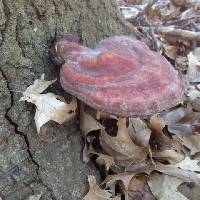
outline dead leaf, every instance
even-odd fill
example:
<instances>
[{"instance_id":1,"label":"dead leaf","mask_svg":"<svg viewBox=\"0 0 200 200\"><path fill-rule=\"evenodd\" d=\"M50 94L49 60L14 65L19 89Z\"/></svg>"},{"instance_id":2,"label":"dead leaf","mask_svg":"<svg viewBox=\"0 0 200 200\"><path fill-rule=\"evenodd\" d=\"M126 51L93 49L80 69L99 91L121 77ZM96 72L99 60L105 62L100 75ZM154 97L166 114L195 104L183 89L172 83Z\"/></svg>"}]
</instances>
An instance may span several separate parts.
<instances>
[{"instance_id":1,"label":"dead leaf","mask_svg":"<svg viewBox=\"0 0 200 200\"><path fill-rule=\"evenodd\" d=\"M189 53L188 56L188 76L189 82L195 83L196 82L200 82L200 47L199 47L194 50L194 51Z\"/></svg>"},{"instance_id":2,"label":"dead leaf","mask_svg":"<svg viewBox=\"0 0 200 200\"><path fill-rule=\"evenodd\" d=\"M156 170L165 174L166 174L170 176L174 176L180 179L181 179L186 182L192 182L198 185L200 185L200 174L192 172L192 171L185 170L183 169L177 168L172 165L165 165L158 162L156 162Z\"/></svg>"},{"instance_id":3,"label":"dead leaf","mask_svg":"<svg viewBox=\"0 0 200 200\"><path fill-rule=\"evenodd\" d=\"M191 160L190 157L186 156L185 159L175 165L172 166L178 168L191 171L196 172L200 172L200 166L198 165L199 161L200 160Z\"/></svg>"},{"instance_id":4,"label":"dead leaf","mask_svg":"<svg viewBox=\"0 0 200 200\"><path fill-rule=\"evenodd\" d=\"M156 169L155 163L152 163L152 162L148 160L147 162L146 160L138 163L135 163L130 165L126 168L126 172L131 172L136 174L145 173L149 175L150 175L150 173Z\"/></svg>"},{"instance_id":5,"label":"dead leaf","mask_svg":"<svg viewBox=\"0 0 200 200\"><path fill-rule=\"evenodd\" d=\"M140 161L146 158L148 150L147 148L143 148L138 146L133 143L128 133L128 129L126 126L126 119L124 118L119 118L117 125L118 129L117 134L116 136L112 136L108 134L105 130L102 130L101 133L100 139L101 145L104 151L106 151L109 155L113 157L116 163L122 165L126 165L131 163Z\"/></svg>"},{"instance_id":6,"label":"dead leaf","mask_svg":"<svg viewBox=\"0 0 200 200\"><path fill-rule=\"evenodd\" d=\"M150 118L149 127L152 131L152 135L154 140L154 146L152 146L154 153L159 150L161 151L159 152L166 150L169 150L168 153L170 153L170 155L168 158L173 157L176 153L180 156L177 158L179 162L182 156L181 149L182 147L179 141L174 138L175 139L172 139L164 134L163 130L166 125L164 118L157 114L158 115L154 115ZM166 152L161 153L163 154L164 158L166 158ZM157 149L157 144L159 147L159 149ZM173 154L172 156L172 150L173 151ZM174 160L175 162L175 158L173 158ZM156 153L159 154L161 155L160 153ZM157 155L155 154L154 154L155 156ZM164 155L165 153L165 157Z\"/></svg>"},{"instance_id":7,"label":"dead leaf","mask_svg":"<svg viewBox=\"0 0 200 200\"><path fill-rule=\"evenodd\" d=\"M148 183L152 192L157 199L160 200L170 200L174 199L179 200L187 200L187 198L179 192L178 192L177 188L182 182L183 184L183 180L163 174L156 173L152 173L154 174L151 174Z\"/></svg>"},{"instance_id":8,"label":"dead leaf","mask_svg":"<svg viewBox=\"0 0 200 200\"><path fill-rule=\"evenodd\" d=\"M165 126L165 124L164 120L161 119L163 118L159 118L158 115L153 115L150 119L149 127L152 131L152 134L157 142L160 144L166 144L166 145L170 143L171 143L170 137L169 139L168 137L164 135L163 130Z\"/></svg>"},{"instance_id":9,"label":"dead leaf","mask_svg":"<svg viewBox=\"0 0 200 200\"><path fill-rule=\"evenodd\" d=\"M83 199L86 200L112 200L112 195L109 190L104 190L99 187L96 183L96 180L94 176L89 176L88 179L89 183L89 187L90 187L89 191Z\"/></svg>"},{"instance_id":10,"label":"dead leaf","mask_svg":"<svg viewBox=\"0 0 200 200\"><path fill-rule=\"evenodd\" d=\"M52 84L57 81L55 80L57 79L50 81L48 81L44 80L44 74L42 74L40 79L36 79L33 84L28 87L23 93L24 96L30 96L28 95L33 94L37 95L41 93L46 89Z\"/></svg>"},{"instance_id":11,"label":"dead leaf","mask_svg":"<svg viewBox=\"0 0 200 200\"><path fill-rule=\"evenodd\" d=\"M177 53L177 52L179 48L175 46L164 44L163 43L163 47L165 51L165 54L170 58L174 60L175 60Z\"/></svg>"},{"instance_id":12,"label":"dead leaf","mask_svg":"<svg viewBox=\"0 0 200 200\"><path fill-rule=\"evenodd\" d=\"M178 163L182 161L184 158L184 154L173 149L168 149L170 150L164 150L160 151L158 150L156 151L152 151L152 157L163 161L167 161L172 164Z\"/></svg>"},{"instance_id":13,"label":"dead leaf","mask_svg":"<svg viewBox=\"0 0 200 200\"><path fill-rule=\"evenodd\" d=\"M26 91L22 93L24 96L20 98L20 101L27 101L32 103L36 105L36 110L35 117L34 117L38 133L40 133L40 130L42 126L46 123L51 120L61 124L74 118L76 114L77 103L76 99L73 99L69 104L65 101L63 97L53 94L54 93L40 94L40 93L55 81L44 81L44 75L42 75L41 79L35 80L34 84L28 87Z\"/></svg>"},{"instance_id":14,"label":"dead leaf","mask_svg":"<svg viewBox=\"0 0 200 200\"><path fill-rule=\"evenodd\" d=\"M97 159L96 160L97 164L101 165L105 165L107 170L109 170L109 168L113 165L115 165L115 162L113 157L103 154L97 154L99 155Z\"/></svg>"},{"instance_id":15,"label":"dead leaf","mask_svg":"<svg viewBox=\"0 0 200 200\"><path fill-rule=\"evenodd\" d=\"M190 149L190 155L192 156L199 152L200 152L200 134L190 135L183 134L177 133L176 132L176 136L172 137L175 138L175 137L179 139L181 143L189 149Z\"/></svg>"},{"instance_id":16,"label":"dead leaf","mask_svg":"<svg viewBox=\"0 0 200 200\"><path fill-rule=\"evenodd\" d=\"M172 165L167 165L157 162L152 163L152 162L148 161L150 162L142 162L138 164L134 164L127 167L126 171L138 174L139 173L145 173L149 174L153 171L156 171L161 172L167 175L176 177L186 182L192 182L198 185L200 185L200 174L190 171L183 169L177 168Z\"/></svg>"},{"instance_id":17,"label":"dead leaf","mask_svg":"<svg viewBox=\"0 0 200 200\"><path fill-rule=\"evenodd\" d=\"M149 177L143 174L141 174L137 176L134 176L131 180L129 184L128 190L128 194L129 198L134 200L136 199L149 200L153 200L155 199L152 193L151 192L149 187L147 183L148 178Z\"/></svg>"},{"instance_id":18,"label":"dead leaf","mask_svg":"<svg viewBox=\"0 0 200 200\"><path fill-rule=\"evenodd\" d=\"M82 133L85 138L87 137L88 133L93 132L91 131L101 130L103 127L100 123L89 114L85 112L83 102L81 106L80 117L80 128Z\"/></svg>"},{"instance_id":19,"label":"dead leaf","mask_svg":"<svg viewBox=\"0 0 200 200\"><path fill-rule=\"evenodd\" d=\"M135 173L130 172L126 172L124 173L120 173L113 175L108 175L104 181L103 180L102 184L106 184L106 187L110 187L116 184L117 181L121 181L123 184L126 192L127 190L128 192L128 188L131 180L135 175Z\"/></svg>"},{"instance_id":20,"label":"dead leaf","mask_svg":"<svg viewBox=\"0 0 200 200\"><path fill-rule=\"evenodd\" d=\"M187 147L190 151L190 155L194 155L196 153L200 152L200 136L199 132L200 122L200 115L198 112L194 112L191 108L180 108L178 109L170 112L170 113L163 116L163 119L168 126L168 130L171 134L172 133L176 135L172 137L177 139L181 142L180 143Z\"/></svg>"},{"instance_id":21,"label":"dead leaf","mask_svg":"<svg viewBox=\"0 0 200 200\"><path fill-rule=\"evenodd\" d=\"M112 200L121 200L121 195L119 195L117 196L112 198Z\"/></svg>"},{"instance_id":22,"label":"dead leaf","mask_svg":"<svg viewBox=\"0 0 200 200\"><path fill-rule=\"evenodd\" d=\"M133 140L136 145L144 147L148 147L149 145L149 140L151 135L151 131L143 121L139 118L129 118L129 124L128 131L131 138Z\"/></svg>"}]
</instances>

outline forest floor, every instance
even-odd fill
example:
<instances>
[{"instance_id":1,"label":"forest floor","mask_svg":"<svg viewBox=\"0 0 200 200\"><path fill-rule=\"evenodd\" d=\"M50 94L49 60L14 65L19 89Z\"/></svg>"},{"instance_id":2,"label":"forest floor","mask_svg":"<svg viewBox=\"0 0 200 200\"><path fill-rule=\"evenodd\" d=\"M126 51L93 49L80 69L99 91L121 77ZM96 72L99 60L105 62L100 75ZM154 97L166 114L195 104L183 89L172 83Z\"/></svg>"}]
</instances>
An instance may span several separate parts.
<instances>
[{"instance_id":1,"label":"forest floor","mask_svg":"<svg viewBox=\"0 0 200 200\"><path fill-rule=\"evenodd\" d=\"M145 0L118 0L117 2L127 21L131 23L134 31L138 33L140 39L145 43L153 50L158 52L166 58L178 72L184 89L184 98L182 103L176 107L154 115L147 120L143 120L139 118L128 118L129 127L120 119L109 118L110 121L104 124L111 133L106 133L116 135L115 139L111 143L108 135L102 133L99 137L95 133L91 136L92 130L97 130L95 126L86 133L87 147L84 153L87 158L95 158L95 162L99 164L101 173L103 172L105 180L101 184L104 190L96 185L93 177L89 178L90 186L90 190L85 199L97 199L98 194L102 195L100 199L121 199L122 197L127 200L141 199L146 200L152 199L165 200L173 199L180 200L187 199L196 200L200 199L199 186L200 182L200 168L199 164L200 158L200 5L199 1L191 0L155 0L151 1ZM136 157L140 157L142 161L130 164L131 160L127 165L127 155L131 156L131 151L126 150L130 147L130 141L139 146L141 151L136 148L132 152L136 156L132 160ZM149 148L149 153L145 154L141 153L142 149ZM97 143L102 147L102 152L96 147ZM127 149L125 149L120 141L123 141ZM135 127L131 129L130 124ZM123 138L126 133L127 137Z\"/></svg>"}]
</instances>

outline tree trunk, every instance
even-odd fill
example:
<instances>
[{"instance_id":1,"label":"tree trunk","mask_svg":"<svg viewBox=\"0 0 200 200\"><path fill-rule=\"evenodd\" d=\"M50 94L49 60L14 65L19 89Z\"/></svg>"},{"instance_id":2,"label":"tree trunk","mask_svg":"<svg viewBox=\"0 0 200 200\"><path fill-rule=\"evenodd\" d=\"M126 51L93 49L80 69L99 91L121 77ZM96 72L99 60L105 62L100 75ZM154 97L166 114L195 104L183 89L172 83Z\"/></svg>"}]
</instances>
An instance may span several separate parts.
<instances>
[{"instance_id":1,"label":"tree trunk","mask_svg":"<svg viewBox=\"0 0 200 200\"><path fill-rule=\"evenodd\" d=\"M24 91L36 79L40 77L42 73L45 73L45 78L49 80L58 76L58 69L51 64L48 58L48 46L53 39L62 34L68 32L72 33L85 45L92 47L100 40L104 37L113 35L126 34L130 33L120 13L117 9L115 3L111 0L0 0L0 43L1 47L0 52L0 157L0 197L4 200L14 200L25 199L31 195L36 194L43 194L41 199L66 200L68 199L73 200L82 199L87 187L87 175L97 173L93 166L81 162L81 137L76 123L60 126L52 125L47 142L42 142L38 137L34 123L34 106L23 102L18 102L21 95L20 91ZM63 96L64 93L57 82L50 90Z\"/></svg>"}]
</instances>

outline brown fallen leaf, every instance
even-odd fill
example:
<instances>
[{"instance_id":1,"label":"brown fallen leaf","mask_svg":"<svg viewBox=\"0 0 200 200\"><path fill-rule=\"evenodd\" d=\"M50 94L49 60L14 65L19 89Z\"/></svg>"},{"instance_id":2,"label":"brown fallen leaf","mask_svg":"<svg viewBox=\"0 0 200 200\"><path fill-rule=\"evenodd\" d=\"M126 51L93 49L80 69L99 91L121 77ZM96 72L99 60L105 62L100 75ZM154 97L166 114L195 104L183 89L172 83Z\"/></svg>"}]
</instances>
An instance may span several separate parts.
<instances>
[{"instance_id":1,"label":"brown fallen leaf","mask_svg":"<svg viewBox=\"0 0 200 200\"><path fill-rule=\"evenodd\" d=\"M128 191L128 196L130 200L140 199L145 200L156 200L151 192L149 187L147 183L148 178L149 177L143 174L141 174L137 176L134 176L131 180L129 184Z\"/></svg>"},{"instance_id":2,"label":"brown fallen leaf","mask_svg":"<svg viewBox=\"0 0 200 200\"><path fill-rule=\"evenodd\" d=\"M24 93L23 91L23 97L20 98L20 101L27 101L32 103L36 105L36 110L35 117L34 117L38 133L40 133L41 127L49 121L54 121L60 124L62 124L67 121L69 121L75 117L76 113L77 106L77 102L74 98L69 104L65 101L63 97L53 94L54 93L41 94L47 87L55 81L45 81L44 79L44 75L42 75L41 79L35 80L34 84L28 87Z\"/></svg>"},{"instance_id":3,"label":"brown fallen leaf","mask_svg":"<svg viewBox=\"0 0 200 200\"><path fill-rule=\"evenodd\" d=\"M129 118L129 123L128 132L131 138L134 142L137 145L143 147L148 147L149 145L149 140L151 135L151 131L143 121L139 118Z\"/></svg>"},{"instance_id":4,"label":"brown fallen leaf","mask_svg":"<svg viewBox=\"0 0 200 200\"><path fill-rule=\"evenodd\" d=\"M153 162L141 162L143 163L135 164L131 165L127 167L126 171L138 174L139 173L145 173L149 174L154 171L162 172L163 173L167 175L176 177L186 182L192 182L198 185L200 185L200 174L187 170L174 167L173 165L167 165L157 162L151 163Z\"/></svg>"},{"instance_id":5,"label":"brown fallen leaf","mask_svg":"<svg viewBox=\"0 0 200 200\"><path fill-rule=\"evenodd\" d=\"M97 131L103 129L104 127L93 117L88 113L85 111L85 107L84 103L81 102L80 111L80 129L82 134L85 141L84 147L83 150L83 161L87 163L88 162L90 161L90 157L95 154L99 155L99 153L95 152L95 150L92 145L93 140L96 138L91 135L89 137L88 134L94 132L92 131Z\"/></svg>"},{"instance_id":6,"label":"brown fallen leaf","mask_svg":"<svg viewBox=\"0 0 200 200\"><path fill-rule=\"evenodd\" d=\"M162 160L163 161L167 161L172 164L175 164L181 162L184 158L185 157L183 153L179 152L177 152L177 151L173 149L168 149L170 150L166 150L158 151L160 150L154 151L152 151L152 157L156 159Z\"/></svg>"},{"instance_id":7,"label":"brown fallen leaf","mask_svg":"<svg viewBox=\"0 0 200 200\"><path fill-rule=\"evenodd\" d=\"M179 48L176 46L169 45L165 44L163 44L163 47L165 51L165 54L170 58L174 60L175 60L176 56L177 56L177 52Z\"/></svg>"},{"instance_id":8,"label":"brown fallen leaf","mask_svg":"<svg viewBox=\"0 0 200 200\"><path fill-rule=\"evenodd\" d=\"M136 176L136 174L135 173L125 172L126 173L121 173L113 175L108 175L104 181L103 180L102 184L106 184L106 187L112 187L116 185L118 182L118 184L125 195L128 199L135 199L134 196L137 196L138 193L141 193L142 198L148 200L153 199L153 197L149 189L148 190L147 180L147 176L146 176L142 174Z\"/></svg>"},{"instance_id":9,"label":"brown fallen leaf","mask_svg":"<svg viewBox=\"0 0 200 200\"><path fill-rule=\"evenodd\" d=\"M150 121L148 125L151 130L152 130L152 134L156 141L160 144L167 145L171 143L171 142L170 138L166 136L163 132L163 130L166 124L165 123L162 119L163 118L159 118L158 115L152 115L152 118L151 116Z\"/></svg>"},{"instance_id":10,"label":"brown fallen leaf","mask_svg":"<svg viewBox=\"0 0 200 200\"><path fill-rule=\"evenodd\" d=\"M149 125L148 125L152 132L153 139L155 144L150 146L152 147L152 156L156 158L156 157L162 159L162 160L166 160L167 157L169 162L178 162L185 158L184 157L182 153L182 146L180 142L180 141L175 138L171 138L165 135L163 131L163 130L166 125L166 123L163 116L157 115L153 115L150 119Z\"/></svg>"},{"instance_id":11,"label":"brown fallen leaf","mask_svg":"<svg viewBox=\"0 0 200 200\"><path fill-rule=\"evenodd\" d=\"M176 110L174 110L163 116L162 115L163 120L168 127L168 131L171 133L175 134L172 139L176 139L180 141L180 143L187 147L190 151L190 155L193 155L199 152L200 152L200 136L199 132L200 122L200 115L198 112L194 112L191 108L180 108Z\"/></svg>"},{"instance_id":12,"label":"brown fallen leaf","mask_svg":"<svg viewBox=\"0 0 200 200\"><path fill-rule=\"evenodd\" d=\"M82 133L84 138L86 138L88 134L89 133L93 131L100 130L104 127L95 119L89 114L85 112L84 108L84 104L82 102L80 112L80 125L81 133Z\"/></svg>"},{"instance_id":13,"label":"brown fallen leaf","mask_svg":"<svg viewBox=\"0 0 200 200\"><path fill-rule=\"evenodd\" d=\"M115 162L113 157L103 154L98 154L97 153L98 157L96 160L97 164L101 165L105 165L107 170L108 171L111 166L115 165Z\"/></svg>"},{"instance_id":14,"label":"brown fallen leaf","mask_svg":"<svg viewBox=\"0 0 200 200\"><path fill-rule=\"evenodd\" d=\"M118 129L117 134L116 136L112 136L107 133L106 130L101 130L100 142L103 149L105 151L111 156L112 156L117 164L125 166L130 164L131 163L140 161L145 159L147 155L148 149L135 145L132 141L128 133L128 129L126 125L126 119L124 118L119 118L117 125Z\"/></svg>"},{"instance_id":15,"label":"brown fallen leaf","mask_svg":"<svg viewBox=\"0 0 200 200\"><path fill-rule=\"evenodd\" d=\"M185 159L175 165L171 165L171 166L182 169L191 171L196 172L200 172L200 166L198 164L200 161L198 160L191 160L191 158L187 156L186 155Z\"/></svg>"},{"instance_id":16,"label":"brown fallen leaf","mask_svg":"<svg viewBox=\"0 0 200 200\"><path fill-rule=\"evenodd\" d=\"M198 185L200 185L200 174L187 170L182 169L174 167L175 166L169 165L165 165L157 162L156 165L156 170L163 173L168 175L170 176L174 176L185 181L186 182L192 182Z\"/></svg>"},{"instance_id":17,"label":"brown fallen leaf","mask_svg":"<svg viewBox=\"0 0 200 200\"><path fill-rule=\"evenodd\" d=\"M84 200L112 200L112 195L110 191L108 190L104 190L99 187L96 182L96 180L94 176L89 176L88 179L89 183L89 187L90 187L89 191L83 199Z\"/></svg>"},{"instance_id":18,"label":"brown fallen leaf","mask_svg":"<svg viewBox=\"0 0 200 200\"><path fill-rule=\"evenodd\" d=\"M154 173L150 175L150 180L149 178L148 183L153 194L156 198L158 200L170 200L174 199L179 200L187 200L187 199L184 195L179 192L178 192L177 188L182 182L183 184L183 180L163 174L155 173Z\"/></svg>"},{"instance_id":19,"label":"brown fallen leaf","mask_svg":"<svg viewBox=\"0 0 200 200\"><path fill-rule=\"evenodd\" d=\"M113 175L108 175L104 181L103 180L102 184L106 184L106 187L111 187L116 184L117 181L121 181L122 182L124 187L124 191L127 192L128 190L129 185L131 180L135 175L135 173L130 172L126 172L124 173L120 173Z\"/></svg>"},{"instance_id":20,"label":"brown fallen leaf","mask_svg":"<svg viewBox=\"0 0 200 200\"><path fill-rule=\"evenodd\" d=\"M117 196L112 198L112 200L121 200L121 195L119 195Z\"/></svg>"}]
</instances>

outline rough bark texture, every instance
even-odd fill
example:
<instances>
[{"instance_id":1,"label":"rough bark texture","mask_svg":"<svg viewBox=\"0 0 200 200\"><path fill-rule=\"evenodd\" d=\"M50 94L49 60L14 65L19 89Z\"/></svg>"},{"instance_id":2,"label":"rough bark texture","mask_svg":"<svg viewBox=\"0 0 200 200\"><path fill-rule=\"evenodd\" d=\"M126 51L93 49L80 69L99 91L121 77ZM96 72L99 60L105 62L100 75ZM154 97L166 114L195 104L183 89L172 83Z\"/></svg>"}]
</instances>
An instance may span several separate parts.
<instances>
[{"instance_id":1,"label":"rough bark texture","mask_svg":"<svg viewBox=\"0 0 200 200\"><path fill-rule=\"evenodd\" d=\"M0 0L0 64L0 197L4 200L15 200L24 199L33 194L42 194L42 199L64 200L68 199L73 200L82 199L87 187L86 176L89 174L97 174L93 166L86 165L81 162L81 138L76 123L59 127L52 125L48 142L41 142L36 132L34 121L34 106L19 101L21 93L17 91L24 91L28 85L32 84L35 79L40 77L43 72L48 80L52 79L58 76L58 71L50 62L48 58L48 46L51 40L65 32L69 32L75 35L85 45L92 47L102 38L107 36L123 34L127 31L124 21L116 8L115 3L111 0ZM58 94L63 94L63 90L59 87L59 83L50 89Z\"/></svg>"}]
</instances>

